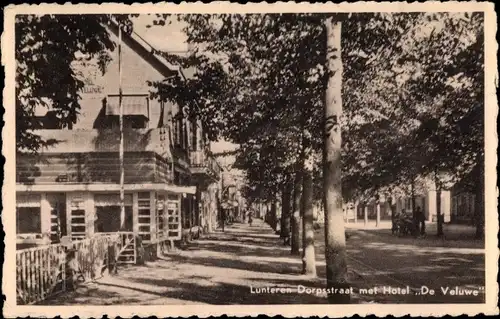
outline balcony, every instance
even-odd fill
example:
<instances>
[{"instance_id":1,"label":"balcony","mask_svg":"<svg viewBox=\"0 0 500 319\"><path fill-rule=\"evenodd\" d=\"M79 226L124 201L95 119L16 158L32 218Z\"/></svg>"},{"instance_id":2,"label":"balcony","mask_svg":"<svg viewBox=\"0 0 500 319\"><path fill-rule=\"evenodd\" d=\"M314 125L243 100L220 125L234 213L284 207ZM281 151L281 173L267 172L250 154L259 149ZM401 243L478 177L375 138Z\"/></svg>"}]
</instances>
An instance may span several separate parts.
<instances>
[{"instance_id":1,"label":"balcony","mask_svg":"<svg viewBox=\"0 0 500 319\"><path fill-rule=\"evenodd\" d=\"M33 132L46 140L51 140L57 142L41 151L45 154L58 153L78 153L101 152L118 152L120 143L120 133L118 129L87 129L79 130L41 129ZM126 128L123 135L124 139L124 152L153 152L165 158L171 158L171 147L168 136L168 130L164 128L150 129L140 129Z\"/></svg>"},{"instance_id":2,"label":"balcony","mask_svg":"<svg viewBox=\"0 0 500 319\"><path fill-rule=\"evenodd\" d=\"M219 179L221 172L221 168L212 156L208 155L205 151L201 150L197 151L190 151L190 161L191 171L193 175L204 176L213 179Z\"/></svg>"},{"instance_id":3,"label":"balcony","mask_svg":"<svg viewBox=\"0 0 500 319\"><path fill-rule=\"evenodd\" d=\"M91 129L93 130L38 130L34 132L47 140L51 139L58 142L40 152L42 156L18 155L16 161L16 182L23 184L51 184L92 183L118 183L120 179L119 144L119 131L110 129L102 130ZM124 155L125 183L169 183L172 179L171 163L172 159L167 130L161 129L128 129L124 131Z\"/></svg>"}]
</instances>

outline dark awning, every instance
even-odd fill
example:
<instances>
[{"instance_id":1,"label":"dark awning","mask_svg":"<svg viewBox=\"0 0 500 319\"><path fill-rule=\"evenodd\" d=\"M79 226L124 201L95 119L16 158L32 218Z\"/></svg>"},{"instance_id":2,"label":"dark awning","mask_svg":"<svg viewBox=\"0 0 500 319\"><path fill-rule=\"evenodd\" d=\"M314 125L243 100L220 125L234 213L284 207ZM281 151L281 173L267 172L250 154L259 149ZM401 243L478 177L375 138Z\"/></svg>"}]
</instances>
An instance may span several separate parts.
<instances>
[{"instance_id":1,"label":"dark awning","mask_svg":"<svg viewBox=\"0 0 500 319\"><path fill-rule=\"evenodd\" d=\"M124 95L122 98L123 111L123 115L135 115L144 116L149 118L149 103L148 94L142 95ZM107 97L106 115L119 115L119 95L112 95Z\"/></svg>"}]
</instances>

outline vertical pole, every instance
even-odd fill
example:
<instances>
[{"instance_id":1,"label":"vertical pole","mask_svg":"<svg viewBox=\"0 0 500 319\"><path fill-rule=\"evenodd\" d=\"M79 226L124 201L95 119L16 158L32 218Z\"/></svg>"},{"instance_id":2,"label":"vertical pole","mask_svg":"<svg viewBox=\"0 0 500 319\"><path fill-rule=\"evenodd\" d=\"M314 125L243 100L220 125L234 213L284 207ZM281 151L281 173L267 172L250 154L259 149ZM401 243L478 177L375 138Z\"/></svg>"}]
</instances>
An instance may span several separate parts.
<instances>
[{"instance_id":1,"label":"vertical pole","mask_svg":"<svg viewBox=\"0 0 500 319\"><path fill-rule=\"evenodd\" d=\"M225 178L224 171L221 176L221 203L224 203L224 186L225 188L224 180L224 176ZM222 225L222 229L224 230L225 220L224 215L225 217L226 213L224 206L221 210L221 215L220 217Z\"/></svg>"},{"instance_id":2,"label":"vertical pole","mask_svg":"<svg viewBox=\"0 0 500 319\"><path fill-rule=\"evenodd\" d=\"M354 221L355 225L357 223L358 211L358 201L355 201L354 206Z\"/></svg>"},{"instance_id":3,"label":"vertical pole","mask_svg":"<svg viewBox=\"0 0 500 319\"><path fill-rule=\"evenodd\" d=\"M367 226L368 222L368 203L365 203L364 208L364 225Z\"/></svg>"},{"instance_id":4,"label":"vertical pole","mask_svg":"<svg viewBox=\"0 0 500 319\"><path fill-rule=\"evenodd\" d=\"M376 205L376 227L379 227L380 221L380 210L381 212L380 202L381 201L377 200Z\"/></svg>"},{"instance_id":5,"label":"vertical pole","mask_svg":"<svg viewBox=\"0 0 500 319\"><path fill-rule=\"evenodd\" d=\"M120 137L119 154L120 176L120 230L124 230L125 226L125 216L124 193L124 144L123 121L123 114L122 91L122 67L121 62L122 54L121 50L122 40L122 33L121 26L119 23L119 27L118 34L119 32L118 55L119 84L119 123Z\"/></svg>"}]
</instances>

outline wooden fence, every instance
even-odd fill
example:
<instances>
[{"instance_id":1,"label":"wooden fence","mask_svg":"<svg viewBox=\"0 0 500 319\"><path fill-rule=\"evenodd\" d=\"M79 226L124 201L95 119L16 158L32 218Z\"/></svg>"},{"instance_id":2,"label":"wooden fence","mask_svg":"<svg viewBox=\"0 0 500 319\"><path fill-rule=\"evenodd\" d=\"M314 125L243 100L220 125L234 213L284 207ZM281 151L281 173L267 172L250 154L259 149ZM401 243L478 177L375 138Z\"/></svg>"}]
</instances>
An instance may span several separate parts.
<instances>
[{"instance_id":1,"label":"wooden fence","mask_svg":"<svg viewBox=\"0 0 500 319\"><path fill-rule=\"evenodd\" d=\"M16 273L17 285L17 304L34 304L71 288L75 280L86 282L102 277L113 262L108 256L110 247L115 247L118 237L114 236L96 236L91 238L73 242L68 245L56 244L20 250L16 253L17 269Z\"/></svg>"},{"instance_id":2,"label":"wooden fence","mask_svg":"<svg viewBox=\"0 0 500 319\"><path fill-rule=\"evenodd\" d=\"M65 248L61 245L51 245L49 246L38 247L21 250L17 252L16 257L17 269L16 273L17 285L17 304L31 304L45 299L51 295L59 293L65 290L66 277L65 268Z\"/></svg>"}]
</instances>

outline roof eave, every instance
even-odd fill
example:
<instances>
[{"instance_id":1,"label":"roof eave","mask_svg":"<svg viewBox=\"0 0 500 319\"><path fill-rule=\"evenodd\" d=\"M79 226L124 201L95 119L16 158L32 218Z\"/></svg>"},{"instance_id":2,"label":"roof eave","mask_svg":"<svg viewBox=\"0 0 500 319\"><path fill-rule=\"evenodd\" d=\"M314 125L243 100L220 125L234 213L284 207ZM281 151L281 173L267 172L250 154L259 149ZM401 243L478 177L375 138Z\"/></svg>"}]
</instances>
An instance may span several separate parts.
<instances>
[{"instance_id":1,"label":"roof eave","mask_svg":"<svg viewBox=\"0 0 500 319\"><path fill-rule=\"evenodd\" d=\"M182 67L179 65L175 65L169 62L164 58L158 54L156 52L155 48L134 31L130 34L124 33L124 35L141 47L143 50L147 52L163 66L164 70L159 71L166 77L169 77L177 75L185 80L186 78L182 71ZM118 23L112 20L112 26L111 31L118 31Z\"/></svg>"}]
</instances>

